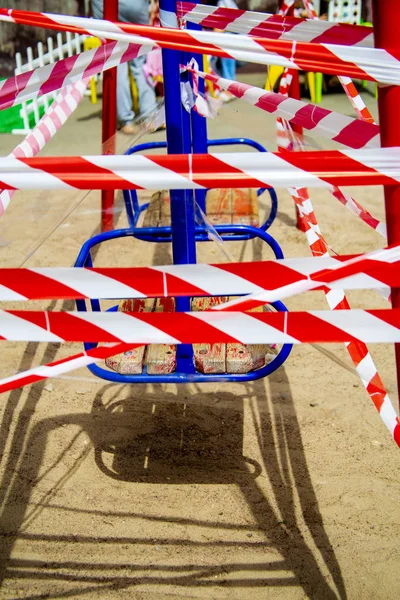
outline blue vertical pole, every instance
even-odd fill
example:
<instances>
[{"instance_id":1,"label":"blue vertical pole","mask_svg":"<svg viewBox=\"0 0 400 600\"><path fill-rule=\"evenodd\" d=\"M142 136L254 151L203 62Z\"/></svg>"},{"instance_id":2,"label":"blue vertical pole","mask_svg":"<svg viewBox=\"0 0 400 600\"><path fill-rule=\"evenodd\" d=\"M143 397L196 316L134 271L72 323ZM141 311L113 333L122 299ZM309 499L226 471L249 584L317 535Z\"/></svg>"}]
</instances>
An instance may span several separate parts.
<instances>
[{"instance_id":1,"label":"blue vertical pole","mask_svg":"<svg viewBox=\"0 0 400 600\"><path fill-rule=\"evenodd\" d=\"M166 122L167 149L170 154L191 153L189 115L184 113L181 101L180 82L180 64L182 60L182 53L178 51L163 49L162 53ZM170 190L173 264L196 264L195 224L194 219L193 192L188 190ZM176 0L160 0L160 17L161 25L167 27L177 27L176 6ZM177 345L177 371L194 372L193 350L191 345ZM176 298L176 307L177 311L190 311L190 298Z\"/></svg>"},{"instance_id":2,"label":"blue vertical pole","mask_svg":"<svg viewBox=\"0 0 400 600\"><path fill-rule=\"evenodd\" d=\"M191 128L193 153L207 154L208 150L207 127L206 118L200 115L192 109L191 114ZM197 190L195 193L196 200L203 212L206 212L206 190ZM192 57L197 61L200 71L203 71L203 56L196 54ZM188 22L187 25L187 29L198 30L202 30L201 26L197 24ZM205 80L199 77L199 93L204 93L205 89ZM199 4L199 0L193 0L194 3Z\"/></svg>"}]
</instances>

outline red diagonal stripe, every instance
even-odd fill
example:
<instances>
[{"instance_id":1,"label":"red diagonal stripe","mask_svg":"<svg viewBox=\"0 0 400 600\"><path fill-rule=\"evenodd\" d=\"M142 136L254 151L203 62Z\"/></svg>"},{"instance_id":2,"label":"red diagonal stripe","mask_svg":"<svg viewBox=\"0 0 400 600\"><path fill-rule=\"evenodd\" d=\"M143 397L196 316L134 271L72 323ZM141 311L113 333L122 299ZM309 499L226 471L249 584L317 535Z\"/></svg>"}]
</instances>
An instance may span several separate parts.
<instances>
[{"instance_id":1,"label":"red diagonal stripe","mask_svg":"<svg viewBox=\"0 0 400 600\"><path fill-rule=\"evenodd\" d=\"M303 343L308 342L312 342L322 339L327 342L359 341L351 335L318 317L307 312L295 313L297 314L286 313L286 332L284 328L284 313L261 313L253 312L251 316L274 327L284 332ZM317 330L319 335L314 335Z\"/></svg>"},{"instance_id":2,"label":"red diagonal stripe","mask_svg":"<svg viewBox=\"0 0 400 600\"><path fill-rule=\"evenodd\" d=\"M134 313L133 316L157 328L178 340L182 343L215 343L219 342L224 343L237 343L238 340L207 323L199 320L189 314L181 313Z\"/></svg>"},{"instance_id":3,"label":"red diagonal stripe","mask_svg":"<svg viewBox=\"0 0 400 600\"><path fill-rule=\"evenodd\" d=\"M205 15L201 20L201 25L208 28L215 29L226 29L227 26L232 23L240 16L246 12L243 10L234 10L234 15L232 9L222 8L224 7L219 7L213 14L209 15ZM190 16L186 19L190 22L191 21Z\"/></svg>"},{"instance_id":4,"label":"red diagonal stripe","mask_svg":"<svg viewBox=\"0 0 400 600\"><path fill-rule=\"evenodd\" d=\"M100 183L98 189L105 189L109 190L129 188L130 189L142 189L142 187L126 181L108 169L100 167L82 157L76 156L74 157L66 157L62 160L58 157L48 157L20 158L21 162L50 174L56 177L65 183L79 189L92 189L96 182Z\"/></svg>"},{"instance_id":5,"label":"red diagonal stripe","mask_svg":"<svg viewBox=\"0 0 400 600\"><path fill-rule=\"evenodd\" d=\"M79 55L73 55L67 59L57 61L54 65L51 74L42 84L38 92L38 96L44 95L54 90L54 82L59 79L59 87L62 87L63 82L73 69L77 60Z\"/></svg>"},{"instance_id":6,"label":"red diagonal stripe","mask_svg":"<svg viewBox=\"0 0 400 600\"><path fill-rule=\"evenodd\" d=\"M229 187L270 187L266 183L251 177L240 170L211 155L193 155L192 160L192 175L193 181L208 188Z\"/></svg>"},{"instance_id":7,"label":"red diagonal stripe","mask_svg":"<svg viewBox=\"0 0 400 600\"><path fill-rule=\"evenodd\" d=\"M265 111L271 113L271 114L275 113L280 104L288 99L284 95L280 94L273 94L269 93L260 97L255 104L255 106L259 107Z\"/></svg>"},{"instance_id":8,"label":"red diagonal stripe","mask_svg":"<svg viewBox=\"0 0 400 600\"><path fill-rule=\"evenodd\" d=\"M94 325L66 312L47 312L51 332L67 342L83 341L92 342L120 342L122 341L101 328ZM46 319L46 313L43 311L19 311L9 310L8 312L24 320L34 324L48 331Z\"/></svg>"},{"instance_id":9,"label":"red diagonal stripe","mask_svg":"<svg viewBox=\"0 0 400 600\"><path fill-rule=\"evenodd\" d=\"M273 289L293 283L306 278L305 276L287 266L277 262L271 261L266 262L260 261L259 262L249 263L216 264L211 266L236 275L265 289Z\"/></svg>"},{"instance_id":10,"label":"red diagonal stripe","mask_svg":"<svg viewBox=\"0 0 400 600\"><path fill-rule=\"evenodd\" d=\"M284 160L293 165L308 172L312 173L321 179L333 185L351 186L372 185L394 185L395 181L374 169L369 167L339 151L323 151L324 157L317 151L305 152L292 152L285 150L281 150L280 155Z\"/></svg>"},{"instance_id":11,"label":"red diagonal stripe","mask_svg":"<svg viewBox=\"0 0 400 600\"><path fill-rule=\"evenodd\" d=\"M205 291L176 276L167 273L166 276L167 288L168 296L208 296L209 294Z\"/></svg>"},{"instance_id":12,"label":"red diagonal stripe","mask_svg":"<svg viewBox=\"0 0 400 600\"><path fill-rule=\"evenodd\" d=\"M356 149L365 147L367 143L379 133L379 127L371 123L370 123L356 119L354 121L342 129L336 136L331 139L335 141Z\"/></svg>"},{"instance_id":13,"label":"red diagonal stripe","mask_svg":"<svg viewBox=\"0 0 400 600\"><path fill-rule=\"evenodd\" d=\"M27 72L8 79L1 85L0 92L1 109L4 109L13 106L16 100L16 95L24 90L29 82L32 76L32 72Z\"/></svg>"},{"instance_id":14,"label":"red diagonal stripe","mask_svg":"<svg viewBox=\"0 0 400 600\"><path fill-rule=\"evenodd\" d=\"M357 44L372 34L372 30L365 26L358 26L342 23L338 23L314 38L312 43L327 44L347 45L349 46Z\"/></svg>"},{"instance_id":15,"label":"red diagonal stripe","mask_svg":"<svg viewBox=\"0 0 400 600\"><path fill-rule=\"evenodd\" d=\"M272 15L267 20L259 24L250 30L249 35L253 36L266 37L270 39L279 39L284 32L290 31L299 24L298 19L289 16L284 17L277 15Z\"/></svg>"},{"instance_id":16,"label":"red diagonal stripe","mask_svg":"<svg viewBox=\"0 0 400 600\"><path fill-rule=\"evenodd\" d=\"M400 329L400 309L385 310L381 309L374 309L372 310L368 310L366 311L384 322L396 328Z\"/></svg>"},{"instance_id":17,"label":"red diagonal stripe","mask_svg":"<svg viewBox=\"0 0 400 600\"><path fill-rule=\"evenodd\" d=\"M164 295L164 287L163 274L160 272L150 267L136 267L131 269L123 268L100 268L90 269L98 273L111 278L123 284L133 288L139 291L143 294L149 297L159 297Z\"/></svg>"},{"instance_id":18,"label":"red diagonal stripe","mask_svg":"<svg viewBox=\"0 0 400 600\"><path fill-rule=\"evenodd\" d=\"M331 113L331 111L314 105L308 104L298 110L290 122L303 127L307 129L307 130L311 130L318 126L319 122L325 117Z\"/></svg>"},{"instance_id":19,"label":"red diagonal stripe","mask_svg":"<svg viewBox=\"0 0 400 600\"><path fill-rule=\"evenodd\" d=\"M384 401L386 395L386 391L384 387L381 379L378 373L375 373L374 377L371 380L366 388L366 390L370 396L374 404L378 411L380 411Z\"/></svg>"},{"instance_id":20,"label":"red diagonal stripe","mask_svg":"<svg viewBox=\"0 0 400 600\"><path fill-rule=\"evenodd\" d=\"M71 299L86 298L82 294L71 288L51 278L27 269L6 269L0 269L0 284L24 296L29 299Z\"/></svg>"},{"instance_id":21,"label":"red diagonal stripe","mask_svg":"<svg viewBox=\"0 0 400 600\"><path fill-rule=\"evenodd\" d=\"M83 340L87 342L122 342L106 330L82 319L76 316L63 312L49 312L48 314L50 327L51 331L66 341L78 341ZM76 334L77 330L79 331L79 335Z\"/></svg>"},{"instance_id":22,"label":"red diagonal stripe","mask_svg":"<svg viewBox=\"0 0 400 600\"><path fill-rule=\"evenodd\" d=\"M0 393L4 393L11 390L28 385L35 383L44 379L44 377L32 374L21 378L15 381L11 381L7 383L0 385Z\"/></svg>"}]
</instances>

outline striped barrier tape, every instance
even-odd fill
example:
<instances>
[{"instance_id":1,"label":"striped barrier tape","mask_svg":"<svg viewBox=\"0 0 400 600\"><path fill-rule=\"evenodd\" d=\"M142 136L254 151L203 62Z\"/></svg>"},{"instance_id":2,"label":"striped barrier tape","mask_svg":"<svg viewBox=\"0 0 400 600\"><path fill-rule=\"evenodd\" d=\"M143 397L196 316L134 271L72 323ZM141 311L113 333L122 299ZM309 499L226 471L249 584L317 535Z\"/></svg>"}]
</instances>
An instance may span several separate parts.
<instances>
[{"instance_id":1,"label":"striped barrier tape","mask_svg":"<svg viewBox=\"0 0 400 600\"><path fill-rule=\"evenodd\" d=\"M156 43L159 47L211 55L264 64L271 64L308 71L328 73L396 85L400 84L400 53L383 49L341 46L332 44L312 43L277 39L271 40L264 38L233 34L192 30L184 30L154 27L78 17L4 9L0 9L0 20L58 30L63 30L137 44L147 43L150 47Z\"/></svg>"},{"instance_id":2,"label":"striped barrier tape","mask_svg":"<svg viewBox=\"0 0 400 600\"><path fill-rule=\"evenodd\" d=\"M360 341L354 340L345 344L348 353L353 363L365 389L381 418L399 445L399 435L398 420L392 404L366 344ZM306 188L290 188L290 192L300 213L302 227L305 231L312 255L329 258L329 250L328 245L321 234L313 207ZM330 309L334 311L341 310L350 310L350 305L342 289L335 289L323 288ZM336 186L329 190L333 195L347 207L353 210L357 209L357 204L351 197L347 196ZM361 207L360 215L362 219L385 236L386 232L384 224L369 219L370 215ZM289 138L289 133L293 131L289 122L278 119L276 125L281 125L284 136ZM307 0L304 1L311 18L316 17L313 8ZM291 72L285 72L286 77L282 78L285 87L282 91L288 92L286 79L291 76ZM301 137L295 144L296 149L303 150ZM361 116L364 120L366 116L364 112ZM351 86L355 89L353 83L349 79Z\"/></svg>"},{"instance_id":3,"label":"striped barrier tape","mask_svg":"<svg viewBox=\"0 0 400 600\"><path fill-rule=\"evenodd\" d=\"M372 28L361 26L323 21L315 21L294 17L289 17L264 13L203 5L186 2L179 2L177 6L179 18L186 22L192 22L207 28L225 30L230 32L274 39L283 39L319 43L336 44L362 47L373 47L374 41Z\"/></svg>"},{"instance_id":4,"label":"striped barrier tape","mask_svg":"<svg viewBox=\"0 0 400 600\"><path fill-rule=\"evenodd\" d=\"M329 247L320 232L308 193L305 188L290 188L290 192L296 204L302 219L302 225L307 237L311 249L314 255L323 256ZM350 196L346 194L337 186L332 186L328 191L351 212L357 216L386 239L386 224L379 221ZM350 78L339 77L340 82L358 116L361 120L374 125L374 121L365 104ZM277 117L277 140L279 148L288 148L293 146L304 151L302 139L293 132L290 124L281 117ZM287 95L294 72L293 70L285 69L280 85L280 92ZM312 3L308 0L303 0L310 19L318 19ZM280 8L283 15L293 4L293 0L289 0ZM298 124L303 127L303 124Z\"/></svg>"},{"instance_id":5,"label":"striped barrier tape","mask_svg":"<svg viewBox=\"0 0 400 600\"><path fill-rule=\"evenodd\" d=\"M332 195L354 214L358 216L367 224L378 232L386 239L387 235L386 229L386 225L375 218L350 196L337 187L333 187L330 191ZM350 102L359 118L363 122L374 125L375 122L370 112L366 106L361 96L355 86L351 78L340 76L338 78ZM311 1L309 0L303 0L309 18L314 20L320 22L317 14Z\"/></svg>"},{"instance_id":6,"label":"striped barrier tape","mask_svg":"<svg viewBox=\"0 0 400 600\"><path fill-rule=\"evenodd\" d=\"M380 146L380 129L378 125L369 123L305 102L288 97L281 93L267 92L260 88L239 82L222 78L215 75L196 70L188 67L187 70L215 84L219 87L230 92L234 96L247 102L271 114L285 119L296 125L354 149L367 148L376 148Z\"/></svg>"},{"instance_id":7,"label":"striped barrier tape","mask_svg":"<svg viewBox=\"0 0 400 600\"><path fill-rule=\"evenodd\" d=\"M231 343L254 344L282 343L286 344L317 343L334 343L360 341L367 343L400 343L400 309L360 310L310 311L285 313L265 312L212 311L163 313L93 312L61 312L0 310L0 336L2 340L42 342L97 342L137 344L154 344Z\"/></svg>"},{"instance_id":8,"label":"striped barrier tape","mask_svg":"<svg viewBox=\"0 0 400 600\"><path fill-rule=\"evenodd\" d=\"M211 311L199 313L31 313L0 313L0 332L4 332L4 321L11 318L12 322L6 330L15 332L16 320L22 335L32 335L36 337L51 336L51 327L56 330L56 340L60 341L57 333L63 334L75 325L80 334L108 337L104 327L111 327L111 337L122 333L126 339L128 330L147 342L159 340L174 343L185 340L192 344L196 335L211 342L222 340L228 342L262 339L260 343L266 343L270 337L285 342L296 343L299 336L310 336L310 332L321 332L316 337L325 341L338 341L338 337L350 338L368 331L369 337L380 339L386 335L380 331L382 324L391 342L396 329L387 322L387 315L391 316L397 327L400 323L400 315L393 316L399 310L383 311L346 311L330 313L325 311L301 313L216 313ZM0 380L0 393L50 377L54 377L69 371L98 361L137 346L125 343L118 343L111 348L100 347ZM370 383L363 379L381 417L396 443L400 447L400 422L386 393L382 394L378 378ZM357 369L360 374L370 369L366 356ZM179 339L169 336L168 331L178 334ZM346 331L338 329L337 325L346 327ZM40 320L46 329L40 330ZM159 328L167 329L167 334Z\"/></svg>"},{"instance_id":9,"label":"striped barrier tape","mask_svg":"<svg viewBox=\"0 0 400 600\"><path fill-rule=\"evenodd\" d=\"M382 288L385 284L396 288L400 282L400 274L395 273L399 270L400 254L400 245L391 248L387 248L351 258L343 262L333 259L329 256L317 260L333 261L330 266L307 274L293 280L286 278L283 284L274 281L274 287L268 291L264 291L242 298L235 299L217 306L215 310L239 309L246 311L261 305L290 297L294 295L315 289L319 289L323 286L342 288L348 285L355 286L361 285L369 287L369 282L377 289ZM390 265L389 272L393 271L393 278L388 278L384 268ZM350 283L346 280L350 276ZM372 275L371 280L368 273Z\"/></svg>"},{"instance_id":10,"label":"striped barrier tape","mask_svg":"<svg viewBox=\"0 0 400 600\"><path fill-rule=\"evenodd\" d=\"M372 116L369 110L366 106L361 96L350 77L339 76L338 78L349 100L359 119L363 121L371 124L375 124L375 121Z\"/></svg>"},{"instance_id":11,"label":"striped barrier tape","mask_svg":"<svg viewBox=\"0 0 400 600\"><path fill-rule=\"evenodd\" d=\"M339 76L338 78L350 102L359 118L364 121L372 124L375 122L371 114L365 104L360 94L352 81L350 77ZM312 19L314 23L316 22L321 23L312 3L308 0L303 0L309 19ZM371 39L372 44L373 46L373 37ZM364 25L363 29L367 29ZM349 27L356 27L352 25Z\"/></svg>"},{"instance_id":12,"label":"striped barrier tape","mask_svg":"<svg viewBox=\"0 0 400 600\"><path fill-rule=\"evenodd\" d=\"M0 301L20 301L44 299L108 299L195 296L244 295L255 294L254 299L260 300L257 305L286 297L293 294L327 285L332 288L343 287L347 289L380 289L387 286L400 288L400 246L375 251L364 255L316 258L287 259L245 263L177 265L125 268L58 268L0 269ZM247 297L229 303L243 306L242 310L248 310L247 303L251 300ZM224 303L216 309L225 308Z\"/></svg>"},{"instance_id":13,"label":"striped barrier tape","mask_svg":"<svg viewBox=\"0 0 400 600\"><path fill-rule=\"evenodd\" d=\"M141 45L136 45L123 42L111 42L94 49L74 55L56 62L10 78L0 82L0 110L20 104L24 101L45 95L68 85L90 78L102 71L116 66L121 63L132 59L151 50L151 45L143 43L143 39Z\"/></svg>"},{"instance_id":14,"label":"striped barrier tape","mask_svg":"<svg viewBox=\"0 0 400 600\"><path fill-rule=\"evenodd\" d=\"M374 150L341 150L302 152L252 153L225 153L185 155L87 156L64 157L0 158L0 188L9 189L141 189L157 190L161 187L168 189L189 189L245 187L279 187L302 186L328 188L333 185L398 185L400 178L400 148L382 148Z\"/></svg>"},{"instance_id":15,"label":"striped barrier tape","mask_svg":"<svg viewBox=\"0 0 400 600\"><path fill-rule=\"evenodd\" d=\"M116 343L109 346L103 346L94 348L53 362L46 365L39 366L6 378L0 379L0 394L17 388L32 384L50 377L57 377L67 372L99 362L117 354L131 350L139 346L125 343L120 344Z\"/></svg>"},{"instance_id":16,"label":"striped barrier tape","mask_svg":"<svg viewBox=\"0 0 400 600\"><path fill-rule=\"evenodd\" d=\"M9 155L17 158L22 157L33 157L40 151L62 126L77 107L81 100L89 82L89 79L84 79L64 88L57 96L49 108L34 128L21 143L17 145L13 152ZM8 206L14 192L9 190L0 191L0 216L4 213Z\"/></svg>"}]
</instances>

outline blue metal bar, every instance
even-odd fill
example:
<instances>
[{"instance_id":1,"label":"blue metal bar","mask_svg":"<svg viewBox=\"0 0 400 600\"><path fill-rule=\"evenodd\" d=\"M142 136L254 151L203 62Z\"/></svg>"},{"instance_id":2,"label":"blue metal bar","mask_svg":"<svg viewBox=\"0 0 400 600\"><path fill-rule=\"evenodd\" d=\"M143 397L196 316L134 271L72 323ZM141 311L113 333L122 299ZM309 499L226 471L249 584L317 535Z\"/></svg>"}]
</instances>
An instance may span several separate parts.
<instances>
[{"instance_id":1,"label":"blue metal bar","mask_svg":"<svg viewBox=\"0 0 400 600\"><path fill-rule=\"evenodd\" d=\"M189 115L183 109L181 100L180 77L180 65L182 61L182 53L177 51L163 49L162 52L166 123L167 151L172 154L182 154L191 152ZM170 190L172 247L173 259L174 264L191 264L196 262L196 248L194 232L194 217L193 194L192 190ZM194 372L193 348L188 345L177 345L177 367L178 371ZM160 15L163 22L163 16L176 14L176 0L160 0ZM176 302L176 311L190 311L190 298L178 298Z\"/></svg>"},{"instance_id":2,"label":"blue metal bar","mask_svg":"<svg viewBox=\"0 0 400 600\"><path fill-rule=\"evenodd\" d=\"M191 114L192 151L196 154L206 154L208 151L207 126L206 118L202 116L192 108ZM203 212L206 213L206 196L207 190L195 190L195 197L196 201ZM200 71L204 71L203 64L203 56L198 54L193 54L192 56L196 61ZM199 94L204 94L205 88L205 82L203 78L198 78ZM202 30L202 26L188 21L187 26L188 30ZM199 0L194 0L194 4L200 4Z\"/></svg>"},{"instance_id":3,"label":"blue metal bar","mask_svg":"<svg viewBox=\"0 0 400 600\"><path fill-rule=\"evenodd\" d=\"M171 227L164 227L156 228L150 227L148 228L123 229L100 233L86 241L82 247L75 262L75 267L80 267L87 266L87 262L91 249L97 245L110 240L126 237L134 237L139 239L147 234L150 240L154 240L154 232L156 231L165 236L158 240L165 243L171 242ZM245 225L222 225L214 227L221 236L224 234L231 234L245 235L247 230L252 238L258 237L267 243L270 247L277 259L284 258L282 250L278 242L267 232L259 228ZM199 241L208 241L208 234L200 227L195 227L196 238ZM224 239L228 241L237 241L238 237L232 235L229 239L227 235Z\"/></svg>"},{"instance_id":4,"label":"blue metal bar","mask_svg":"<svg viewBox=\"0 0 400 600\"><path fill-rule=\"evenodd\" d=\"M207 382L226 382L231 381L242 382L251 381L265 377L269 375L283 364L289 355L292 347L289 343L282 347L278 355L272 362L257 370L246 374L204 374L194 371L193 360L188 356L181 355L180 367L177 363L177 371L167 375L148 375L145 369L142 375L121 375L103 368L97 365L89 365L89 369L93 374L106 380L118 383L159 383L164 382L168 383ZM93 247L105 241L118 238L135 236L135 230L122 229L101 233L88 240L82 247L75 264L76 267L92 266L92 261L90 251ZM235 232L250 229L254 230L254 235L261 238L269 244L274 253L276 258L283 258L283 253L278 243L266 232L259 229L246 226L221 226L217 228ZM92 310L97 311L101 310L99 299L93 299L91 303ZM287 311L285 305L280 302L272 303L276 310ZM77 303L78 310L83 311L87 310L85 301L80 299ZM159 228L165 233L171 234L171 227ZM85 343L85 350L92 348L96 345ZM177 345L177 351L180 346L183 351L187 345ZM109 310L117 310L117 305ZM202 232L201 228L196 228L197 231ZM150 231L154 228L146 228ZM136 230L141 231L142 227Z\"/></svg>"}]
</instances>

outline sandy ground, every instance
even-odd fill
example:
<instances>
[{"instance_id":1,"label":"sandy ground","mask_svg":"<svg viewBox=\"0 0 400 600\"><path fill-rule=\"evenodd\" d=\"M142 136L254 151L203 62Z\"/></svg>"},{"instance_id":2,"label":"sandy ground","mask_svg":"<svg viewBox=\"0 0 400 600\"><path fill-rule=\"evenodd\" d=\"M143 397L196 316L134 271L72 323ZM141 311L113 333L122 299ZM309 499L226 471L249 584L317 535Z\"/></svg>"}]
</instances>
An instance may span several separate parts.
<instances>
[{"instance_id":1,"label":"sandy ground","mask_svg":"<svg viewBox=\"0 0 400 600\"><path fill-rule=\"evenodd\" d=\"M308 346L297 346L283 367L266 380L242 385L111 385L83 370L2 396L0 436L1 471L0 514L2 578L0 598L113 598L157 599L165 598L260 599L397 599L400 587L399 550L400 508L399 453L356 376ZM41 192L16 194L0 226L2 266L67 266L73 264L82 243L99 229L99 194ZM311 193L323 232L337 253L353 253L381 247L384 241L324 192ZM42 153L70 155L98 152L100 136L99 108L85 99L72 119ZM223 108L221 116L209 124L211 136L248 135L274 149L274 120L238 100ZM98 266L163 264L171 261L170 247L126 239L101 247L95 260ZM67 355L79 345L3 343L1 373L2 377ZM288 193L282 190L279 195L279 214L270 231L277 238L287 257L310 255L303 233L294 228L294 209ZM392 347L373 346L373 356L396 407L397 399ZM251 260L272 255L260 242L230 243L230 250L238 260ZM354 189L355 196L378 217L384 218L382 189ZM289 308L326 308L325 300L319 292L289 300ZM384 307L386 303L373 292L351 293L352 307ZM209 243L198 249L199 262L225 261L216 245ZM352 112L344 96L327 96L323 105L348 113ZM2 135L2 154L11 151L18 138ZM115 212L118 227L126 223L119 198ZM350 366L343 346L329 347ZM40 306L71 308L71 303L36 303ZM251 79L262 86L262 75ZM373 97L365 97L375 111ZM128 141L118 138L120 149Z\"/></svg>"}]
</instances>

